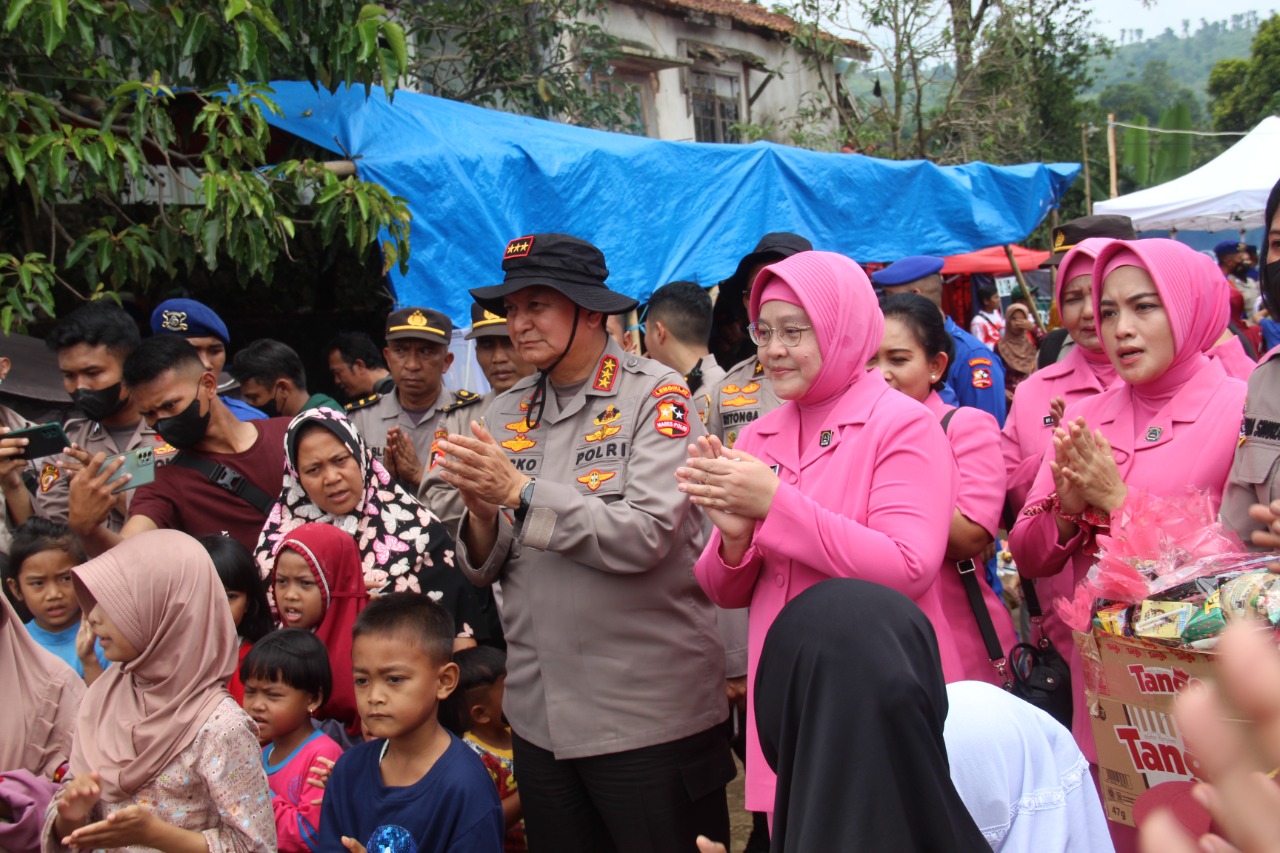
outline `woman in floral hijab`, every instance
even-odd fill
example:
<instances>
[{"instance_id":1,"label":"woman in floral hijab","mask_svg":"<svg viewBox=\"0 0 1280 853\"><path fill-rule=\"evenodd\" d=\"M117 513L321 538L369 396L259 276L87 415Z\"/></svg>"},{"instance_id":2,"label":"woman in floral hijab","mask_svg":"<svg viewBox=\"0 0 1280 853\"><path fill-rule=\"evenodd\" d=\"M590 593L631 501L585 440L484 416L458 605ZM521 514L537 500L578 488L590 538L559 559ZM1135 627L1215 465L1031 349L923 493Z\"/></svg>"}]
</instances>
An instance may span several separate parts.
<instances>
[{"instance_id":1,"label":"woman in floral hijab","mask_svg":"<svg viewBox=\"0 0 1280 853\"><path fill-rule=\"evenodd\" d=\"M365 582L372 595L405 591L423 593L453 612L459 637L474 637L486 622L474 588L454 565L454 543L444 526L430 511L396 484L367 448L345 414L326 408L305 410L293 419L285 436L285 469L281 493L265 524L253 556L264 579L271 571L279 545L294 528L313 522L330 524L353 536L360 554Z\"/></svg>"}]
</instances>

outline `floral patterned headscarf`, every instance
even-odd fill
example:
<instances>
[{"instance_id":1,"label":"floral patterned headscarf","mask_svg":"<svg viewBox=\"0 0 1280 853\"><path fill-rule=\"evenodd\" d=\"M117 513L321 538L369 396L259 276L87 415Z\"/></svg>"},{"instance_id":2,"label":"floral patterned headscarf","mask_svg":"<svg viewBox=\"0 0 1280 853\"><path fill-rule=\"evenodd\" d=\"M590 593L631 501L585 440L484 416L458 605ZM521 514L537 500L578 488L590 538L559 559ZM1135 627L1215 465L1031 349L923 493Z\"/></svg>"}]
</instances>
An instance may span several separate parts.
<instances>
[{"instance_id":1,"label":"floral patterned headscarf","mask_svg":"<svg viewBox=\"0 0 1280 853\"><path fill-rule=\"evenodd\" d=\"M291 421L285 437L285 469L281 493L268 517L253 554L261 576L266 579L274 564L274 556L284 538L297 527L310 522L329 523L353 536L360 554L364 577L373 594L406 591L422 593L421 573L439 565L453 566L454 544L442 522L396 483L382 465L373 456L345 414L328 408L315 408L303 411ZM361 467L365 492L352 512L338 516L324 511L307 495L298 475L297 446L304 430L316 427L327 429L348 448Z\"/></svg>"}]
</instances>

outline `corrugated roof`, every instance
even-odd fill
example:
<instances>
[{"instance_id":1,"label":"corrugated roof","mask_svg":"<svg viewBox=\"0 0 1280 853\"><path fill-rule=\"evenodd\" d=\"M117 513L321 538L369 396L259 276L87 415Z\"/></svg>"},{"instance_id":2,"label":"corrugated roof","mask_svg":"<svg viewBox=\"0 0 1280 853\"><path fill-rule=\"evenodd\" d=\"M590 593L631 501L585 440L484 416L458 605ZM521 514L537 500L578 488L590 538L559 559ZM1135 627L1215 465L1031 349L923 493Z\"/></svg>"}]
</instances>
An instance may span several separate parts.
<instances>
[{"instance_id":1,"label":"corrugated roof","mask_svg":"<svg viewBox=\"0 0 1280 853\"><path fill-rule=\"evenodd\" d=\"M789 16L771 11L760 5L742 0L622 0L628 3L675 11L689 11L727 17L744 25L790 34L797 28L797 22ZM865 51L867 47L856 40L841 38L824 30L824 34L832 39Z\"/></svg>"}]
</instances>

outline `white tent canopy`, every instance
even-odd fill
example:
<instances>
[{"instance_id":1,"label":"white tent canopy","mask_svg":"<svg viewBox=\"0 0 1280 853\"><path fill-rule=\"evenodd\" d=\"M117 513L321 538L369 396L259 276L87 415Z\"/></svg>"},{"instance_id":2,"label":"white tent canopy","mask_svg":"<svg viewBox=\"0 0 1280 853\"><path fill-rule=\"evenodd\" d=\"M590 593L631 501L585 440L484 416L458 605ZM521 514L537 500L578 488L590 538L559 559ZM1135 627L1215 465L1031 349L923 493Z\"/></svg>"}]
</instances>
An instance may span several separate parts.
<instances>
[{"instance_id":1,"label":"white tent canopy","mask_svg":"<svg viewBox=\"0 0 1280 853\"><path fill-rule=\"evenodd\" d=\"M1270 116L1228 150L1203 166L1183 176L1157 186L1112 199L1096 202L1093 207L1094 214L1116 214L1129 216L1138 230L1249 230L1263 226L1265 205L1271 189L1280 177L1280 117Z\"/></svg>"}]
</instances>

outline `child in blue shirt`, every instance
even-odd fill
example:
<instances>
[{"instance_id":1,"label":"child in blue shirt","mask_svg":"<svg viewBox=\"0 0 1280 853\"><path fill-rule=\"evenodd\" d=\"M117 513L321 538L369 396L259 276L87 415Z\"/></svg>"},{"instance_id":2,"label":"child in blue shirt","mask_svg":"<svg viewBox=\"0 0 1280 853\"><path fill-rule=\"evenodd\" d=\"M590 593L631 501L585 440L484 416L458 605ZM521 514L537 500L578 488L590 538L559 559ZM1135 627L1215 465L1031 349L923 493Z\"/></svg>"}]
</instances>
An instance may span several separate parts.
<instances>
[{"instance_id":1,"label":"child in blue shirt","mask_svg":"<svg viewBox=\"0 0 1280 853\"><path fill-rule=\"evenodd\" d=\"M452 615L423 595L397 592L374 600L358 615L353 631L352 663L357 707L364 729L372 739L347 751L335 766L326 787L320 824L319 853L502 853L505 827L498 793L480 758L438 722L438 705L456 689L459 672L451 657L455 631Z\"/></svg>"},{"instance_id":2,"label":"child in blue shirt","mask_svg":"<svg viewBox=\"0 0 1280 853\"><path fill-rule=\"evenodd\" d=\"M81 612L72 582L71 569L83 563L85 558L76 538L67 525L34 516L18 528L12 541L6 582L13 599L34 616L26 625L28 633L44 648L63 660L91 685L108 663L92 632L82 627Z\"/></svg>"}]
</instances>

